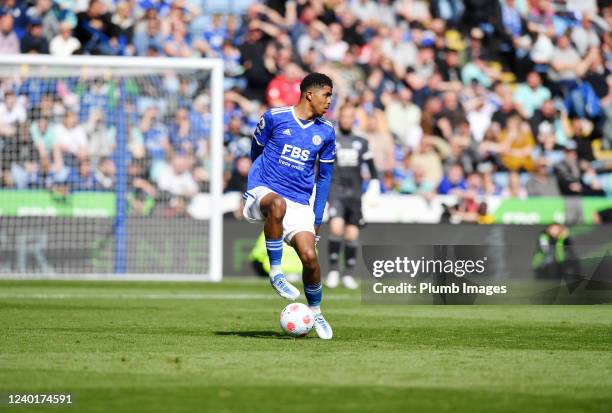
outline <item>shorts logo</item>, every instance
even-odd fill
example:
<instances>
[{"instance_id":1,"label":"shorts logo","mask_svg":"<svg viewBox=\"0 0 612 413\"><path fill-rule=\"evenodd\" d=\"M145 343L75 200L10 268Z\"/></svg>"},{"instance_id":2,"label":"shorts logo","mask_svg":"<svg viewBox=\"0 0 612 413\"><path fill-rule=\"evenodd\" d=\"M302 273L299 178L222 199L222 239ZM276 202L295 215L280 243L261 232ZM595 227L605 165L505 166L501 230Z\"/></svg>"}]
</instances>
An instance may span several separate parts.
<instances>
[{"instance_id":1,"label":"shorts logo","mask_svg":"<svg viewBox=\"0 0 612 413\"><path fill-rule=\"evenodd\" d=\"M315 145L320 145L322 141L322 138L318 135L314 135L312 138L312 143Z\"/></svg>"}]
</instances>

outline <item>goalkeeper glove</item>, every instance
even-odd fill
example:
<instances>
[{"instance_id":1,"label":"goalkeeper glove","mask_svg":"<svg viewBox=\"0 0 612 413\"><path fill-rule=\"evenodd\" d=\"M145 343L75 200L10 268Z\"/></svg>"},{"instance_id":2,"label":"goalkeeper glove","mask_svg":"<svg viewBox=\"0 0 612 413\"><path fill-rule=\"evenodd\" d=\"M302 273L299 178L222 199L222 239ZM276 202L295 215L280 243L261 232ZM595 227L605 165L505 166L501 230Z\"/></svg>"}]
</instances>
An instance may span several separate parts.
<instances>
[{"instance_id":1,"label":"goalkeeper glove","mask_svg":"<svg viewBox=\"0 0 612 413\"><path fill-rule=\"evenodd\" d=\"M380 182L376 179L371 179L368 185L368 188L366 192L363 197L365 203L370 206L374 206L378 204L380 200Z\"/></svg>"}]
</instances>

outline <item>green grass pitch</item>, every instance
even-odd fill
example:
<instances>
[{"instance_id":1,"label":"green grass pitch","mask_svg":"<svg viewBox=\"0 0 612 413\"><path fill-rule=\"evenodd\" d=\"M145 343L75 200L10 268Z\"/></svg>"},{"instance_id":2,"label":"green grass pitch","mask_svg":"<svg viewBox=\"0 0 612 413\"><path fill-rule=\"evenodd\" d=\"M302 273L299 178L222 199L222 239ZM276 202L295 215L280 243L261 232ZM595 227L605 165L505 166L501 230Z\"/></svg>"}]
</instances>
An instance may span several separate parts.
<instances>
[{"instance_id":1,"label":"green grass pitch","mask_svg":"<svg viewBox=\"0 0 612 413\"><path fill-rule=\"evenodd\" d=\"M358 412L612 412L612 306L362 306L358 292L324 290L324 309L336 335L330 343L317 339L313 331L306 339L293 339L281 335L277 317L285 304L264 281L227 281L219 284L173 283L35 282L0 281L0 387L2 411L99 412ZM73 393L74 405L64 408L8 406L6 393Z\"/></svg>"}]
</instances>

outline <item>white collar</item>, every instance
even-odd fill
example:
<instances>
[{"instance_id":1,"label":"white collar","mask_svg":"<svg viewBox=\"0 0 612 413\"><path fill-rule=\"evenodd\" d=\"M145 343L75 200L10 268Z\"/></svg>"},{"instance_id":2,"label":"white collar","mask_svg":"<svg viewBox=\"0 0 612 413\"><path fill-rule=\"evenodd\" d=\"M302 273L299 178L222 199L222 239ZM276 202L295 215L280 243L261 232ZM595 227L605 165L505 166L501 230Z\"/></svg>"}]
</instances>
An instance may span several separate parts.
<instances>
[{"instance_id":1,"label":"white collar","mask_svg":"<svg viewBox=\"0 0 612 413\"><path fill-rule=\"evenodd\" d=\"M300 121L296 115L294 110L294 106L291 107L291 112L296 122L300 125L302 129L305 129L309 127L314 124L314 120L311 121L305 124L304 124Z\"/></svg>"}]
</instances>

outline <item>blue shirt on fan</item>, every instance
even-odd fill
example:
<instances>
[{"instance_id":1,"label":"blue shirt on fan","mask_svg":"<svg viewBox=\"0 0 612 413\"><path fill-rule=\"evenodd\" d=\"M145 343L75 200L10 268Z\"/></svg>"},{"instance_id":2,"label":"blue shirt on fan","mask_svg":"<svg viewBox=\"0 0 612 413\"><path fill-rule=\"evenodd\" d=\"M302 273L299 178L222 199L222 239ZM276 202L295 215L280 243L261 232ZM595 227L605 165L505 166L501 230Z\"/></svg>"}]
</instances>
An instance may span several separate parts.
<instances>
[{"instance_id":1,"label":"blue shirt on fan","mask_svg":"<svg viewBox=\"0 0 612 413\"><path fill-rule=\"evenodd\" d=\"M315 165L317 160L323 163L333 163L335 159L335 134L333 125L328 121L322 118L316 118L310 121L304 121L297 118L293 107L281 107L268 110L262 116L253 136L253 145L258 145L263 152L255 160L248 175L248 190L263 185L276 193L290 200L301 204L308 205L315 183Z\"/></svg>"}]
</instances>

